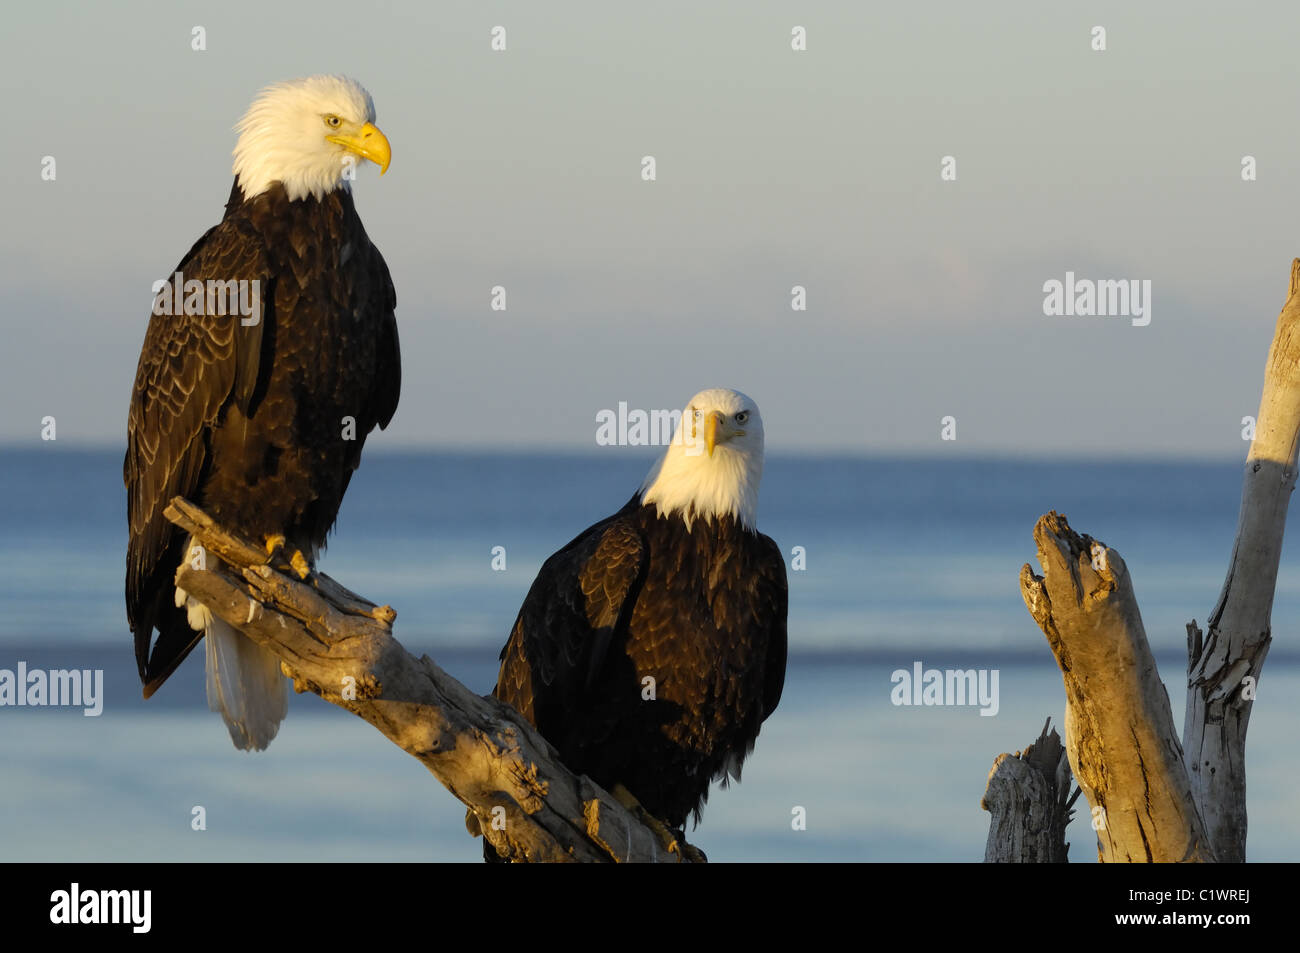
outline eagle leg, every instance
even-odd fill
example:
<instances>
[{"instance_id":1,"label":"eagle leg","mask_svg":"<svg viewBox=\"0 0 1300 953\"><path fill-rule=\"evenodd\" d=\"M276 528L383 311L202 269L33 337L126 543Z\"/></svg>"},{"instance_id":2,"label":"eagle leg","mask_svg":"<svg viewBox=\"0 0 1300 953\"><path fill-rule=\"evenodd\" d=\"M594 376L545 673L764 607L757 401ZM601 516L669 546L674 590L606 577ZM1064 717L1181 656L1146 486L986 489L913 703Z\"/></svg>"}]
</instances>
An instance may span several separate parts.
<instances>
[{"instance_id":1,"label":"eagle leg","mask_svg":"<svg viewBox=\"0 0 1300 953\"><path fill-rule=\"evenodd\" d=\"M683 832L673 831L641 805L638 799L620 782L611 790L611 794L627 809L637 817L654 832L667 852L676 853L681 860L696 863L706 863L706 858L703 852L686 842Z\"/></svg>"}]
</instances>

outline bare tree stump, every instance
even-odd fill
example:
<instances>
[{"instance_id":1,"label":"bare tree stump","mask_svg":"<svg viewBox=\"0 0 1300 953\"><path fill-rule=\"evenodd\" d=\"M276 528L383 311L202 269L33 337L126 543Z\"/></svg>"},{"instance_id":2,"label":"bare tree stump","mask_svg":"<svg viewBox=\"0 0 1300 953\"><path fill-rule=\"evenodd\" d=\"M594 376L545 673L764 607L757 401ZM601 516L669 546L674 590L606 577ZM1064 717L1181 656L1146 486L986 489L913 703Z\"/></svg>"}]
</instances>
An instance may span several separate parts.
<instances>
[{"instance_id":1,"label":"bare tree stump","mask_svg":"<svg viewBox=\"0 0 1300 953\"><path fill-rule=\"evenodd\" d=\"M988 863L1067 863L1069 846L1064 836L1079 789L1070 792L1072 781L1067 755L1055 730L1049 730L1049 717L1038 739L1022 752L998 755L990 772L981 806L992 815L984 860Z\"/></svg>"}]
</instances>

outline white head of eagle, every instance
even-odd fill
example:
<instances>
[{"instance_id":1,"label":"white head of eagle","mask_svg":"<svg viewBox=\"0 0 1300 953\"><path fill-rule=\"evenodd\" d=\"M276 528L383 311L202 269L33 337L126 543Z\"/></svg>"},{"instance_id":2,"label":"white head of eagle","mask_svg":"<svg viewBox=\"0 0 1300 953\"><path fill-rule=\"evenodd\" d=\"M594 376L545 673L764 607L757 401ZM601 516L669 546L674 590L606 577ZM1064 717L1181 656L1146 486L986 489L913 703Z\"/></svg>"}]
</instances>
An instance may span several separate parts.
<instances>
[{"instance_id":1,"label":"white head of eagle","mask_svg":"<svg viewBox=\"0 0 1300 953\"><path fill-rule=\"evenodd\" d=\"M263 88L235 128L239 135L234 151L233 171L246 201L255 197L281 181L291 201L311 196L318 199L340 187L350 188L349 168L354 168L358 157L371 160L386 172L391 156L388 140L374 124L375 112L372 96L357 82L342 76L316 75Z\"/></svg>"},{"instance_id":2,"label":"white head of eagle","mask_svg":"<svg viewBox=\"0 0 1300 953\"><path fill-rule=\"evenodd\" d=\"M661 518L680 513L689 531L693 518L708 521L731 514L746 530L754 530L759 486L764 464L764 426L756 403L741 392L717 387L696 394L684 409L672 442L647 476L641 487L642 505L656 504Z\"/></svg>"},{"instance_id":3,"label":"white head of eagle","mask_svg":"<svg viewBox=\"0 0 1300 953\"><path fill-rule=\"evenodd\" d=\"M741 764L753 748L761 723L777 708L786 678L789 590L781 547L755 528L755 510L764 461L764 426L756 403L735 389L709 389L696 394L684 409L674 438L635 494L615 513L591 526L545 560L522 605L503 652L494 696L510 705L552 742L566 766L611 791L620 786L669 828L681 828L692 814L698 819L713 780L740 779ZM651 699L642 694L648 678L656 687ZM485 860L501 856L488 845Z\"/></svg>"}]
</instances>

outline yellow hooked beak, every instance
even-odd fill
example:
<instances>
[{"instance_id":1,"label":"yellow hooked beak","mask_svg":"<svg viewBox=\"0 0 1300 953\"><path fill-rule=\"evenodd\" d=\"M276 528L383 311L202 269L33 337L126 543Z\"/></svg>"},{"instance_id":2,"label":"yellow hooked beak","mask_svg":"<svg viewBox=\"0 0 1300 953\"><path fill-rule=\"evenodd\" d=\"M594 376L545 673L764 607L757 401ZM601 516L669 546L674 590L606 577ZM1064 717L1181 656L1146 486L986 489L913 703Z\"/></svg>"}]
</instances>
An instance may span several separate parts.
<instances>
[{"instance_id":1,"label":"yellow hooked beak","mask_svg":"<svg viewBox=\"0 0 1300 953\"><path fill-rule=\"evenodd\" d=\"M712 458L719 435L719 429L725 427L725 422L721 413L714 411L709 414L705 423L705 442L708 455ZM723 429L722 440L730 439Z\"/></svg>"},{"instance_id":2,"label":"yellow hooked beak","mask_svg":"<svg viewBox=\"0 0 1300 953\"><path fill-rule=\"evenodd\" d=\"M327 141L344 146L348 150L379 165L381 170L381 176L387 169L391 160L391 150L389 142L383 133L372 123L365 123L355 133L325 136Z\"/></svg>"}]
</instances>

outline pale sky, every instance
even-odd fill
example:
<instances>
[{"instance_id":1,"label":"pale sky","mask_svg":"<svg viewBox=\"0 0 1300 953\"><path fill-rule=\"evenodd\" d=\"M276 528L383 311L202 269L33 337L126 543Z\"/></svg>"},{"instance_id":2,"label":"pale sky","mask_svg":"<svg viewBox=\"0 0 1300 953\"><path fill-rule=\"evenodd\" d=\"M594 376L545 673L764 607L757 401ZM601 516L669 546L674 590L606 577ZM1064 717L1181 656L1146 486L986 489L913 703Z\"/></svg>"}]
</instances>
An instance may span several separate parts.
<instances>
[{"instance_id":1,"label":"pale sky","mask_svg":"<svg viewBox=\"0 0 1300 953\"><path fill-rule=\"evenodd\" d=\"M42 416L55 415L59 443L123 445L128 400L154 280L169 274L197 236L219 220L231 182L232 128L260 86L316 72L347 72L369 88L394 155L386 177L364 168L355 189L359 213L394 274L404 365L402 400L391 428L367 447L593 448L601 409L677 407L703 387L734 386L759 402L771 452L1244 456L1240 418L1256 412L1267 348L1300 242L1291 214L1300 177L1294 37L1300 34L1300 4L757 3L359 3L317 2L9 6L0 48L7 135L0 159L5 198L0 220L0 443L38 445ZM1044 281L1087 278L1150 280L1152 321L1043 315ZM492 286L507 288L508 311L489 310ZM943 416L957 417L957 441L939 440ZM807 311L790 310L792 286L807 287ZM489 49L493 26L505 26L508 50ZM641 181L643 155L657 159L657 181ZM792 27L806 27L807 51L791 50ZM940 180L943 156L956 158L956 181ZM1245 155L1256 157L1257 181L1241 180ZM56 157L56 180L40 178L45 155ZM193 27L204 27L207 50L190 49ZM1091 49L1096 25L1106 27L1106 51Z\"/></svg>"}]
</instances>

